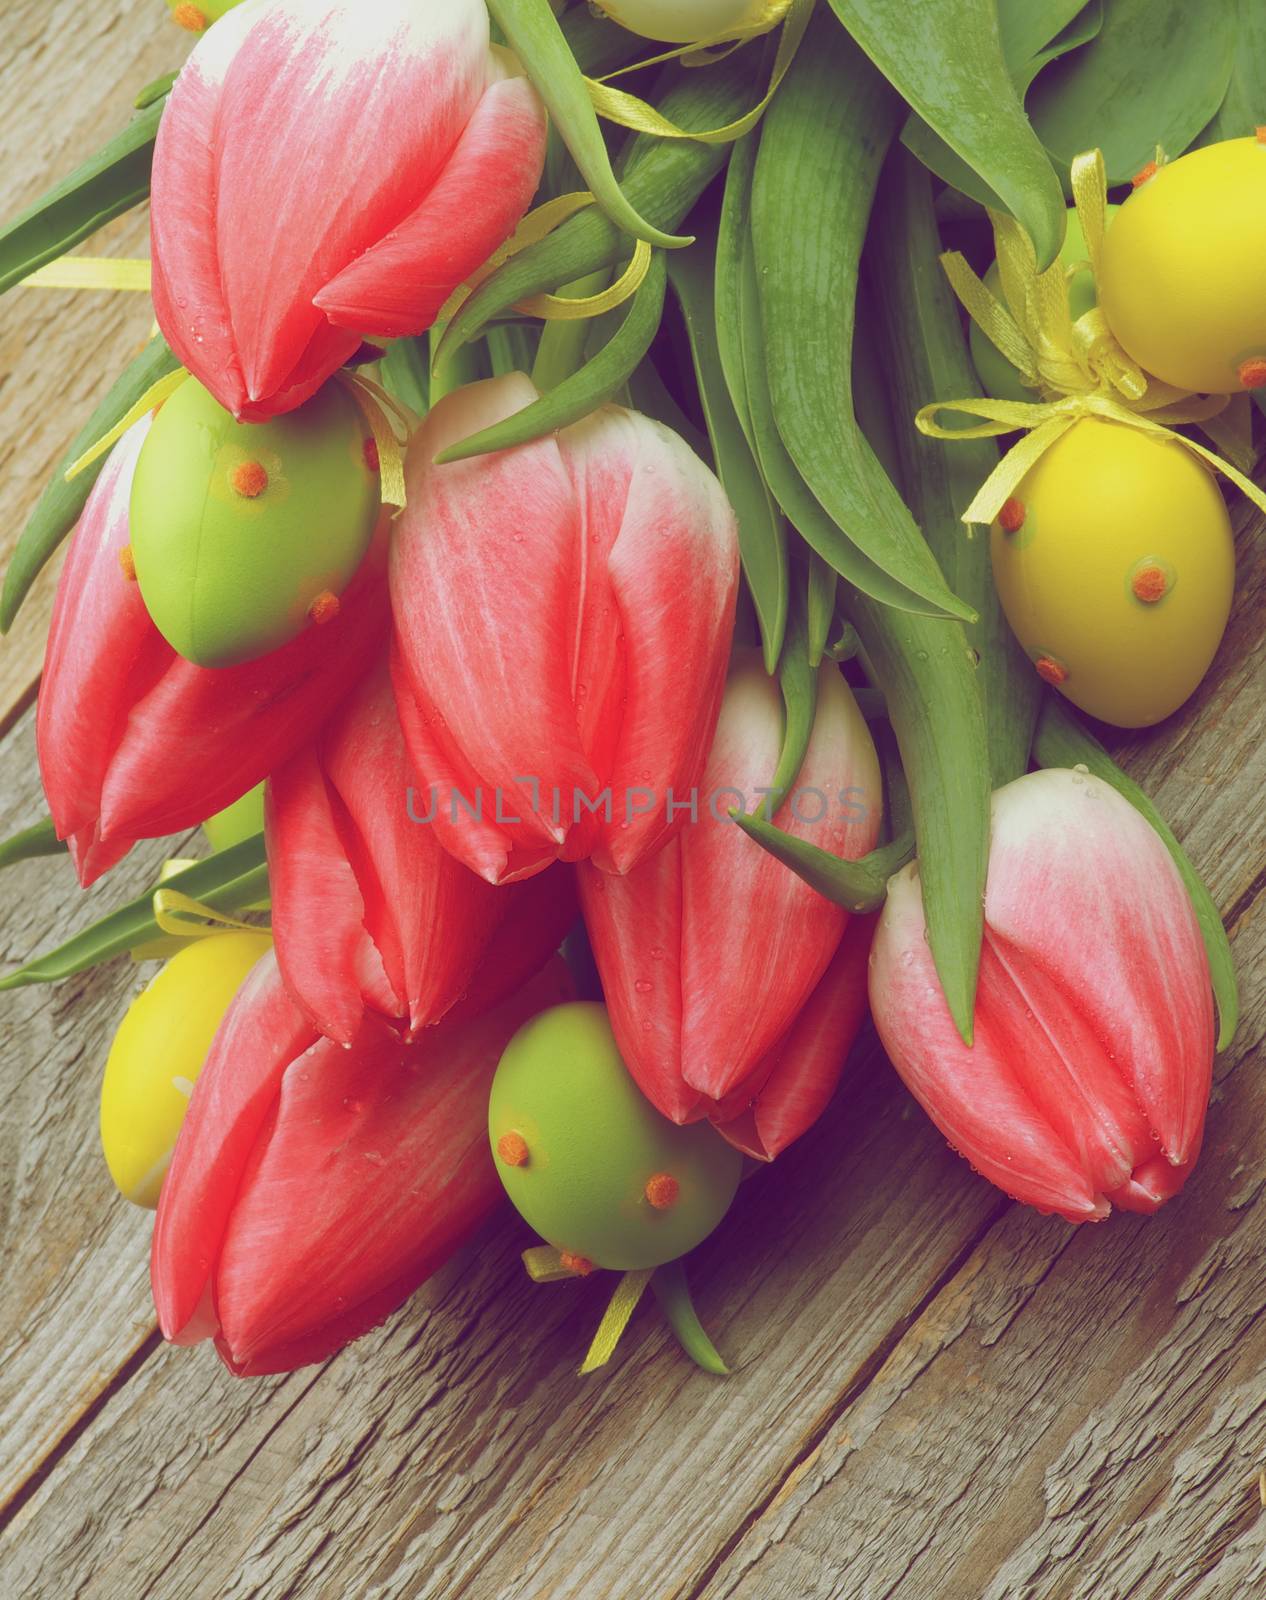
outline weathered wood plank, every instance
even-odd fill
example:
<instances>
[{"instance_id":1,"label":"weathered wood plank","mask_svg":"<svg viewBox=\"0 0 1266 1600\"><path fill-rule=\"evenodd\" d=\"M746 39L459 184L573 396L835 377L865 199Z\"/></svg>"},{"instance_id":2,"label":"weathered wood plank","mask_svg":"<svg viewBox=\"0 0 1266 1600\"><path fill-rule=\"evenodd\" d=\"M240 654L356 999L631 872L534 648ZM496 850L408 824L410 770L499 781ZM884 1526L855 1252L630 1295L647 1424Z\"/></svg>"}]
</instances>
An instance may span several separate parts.
<instances>
[{"instance_id":1,"label":"weathered wood plank","mask_svg":"<svg viewBox=\"0 0 1266 1600\"><path fill-rule=\"evenodd\" d=\"M756 1600L773 1594L867 1600L889 1595L932 1600L1180 1600L1253 1595L1266 1576L1257 1473L1266 1462L1266 1409L1259 1378L1266 1355L1266 1089L1259 1074L1266 1007L1260 979L1266 957L1266 918L1258 881L1265 866L1266 710L1258 688L1266 662L1260 622L1266 595L1265 537L1260 524L1241 540L1241 584L1233 629L1199 701L1171 728L1127 741L1131 765L1174 820L1228 912L1247 1004L1240 1036L1219 1068L1202 1165L1184 1195L1153 1219L1122 1218L1079 1230L1011 1208L907 1333L862 1395L844 1408L702 1591L699 1600Z\"/></svg>"},{"instance_id":2,"label":"weathered wood plank","mask_svg":"<svg viewBox=\"0 0 1266 1600\"><path fill-rule=\"evenodd\" d=\"M0 217L10 218L94 151L127 122L136 91L184 58L187 36L170 23L159 0L7 0L3 8L3 56L0 73ZM0 570L6 563L28 515L58 460L94 405L145 338L153 315L146 296L18 289L0 299L0 482L4 489L4 516L0 528ZM0 645L0 729L31 696L40 669L58 562L38 582L10 635ZM90 254L148 255L148 214L144 209L107 227L78 249Z\"/></svg>"}]
</instances>

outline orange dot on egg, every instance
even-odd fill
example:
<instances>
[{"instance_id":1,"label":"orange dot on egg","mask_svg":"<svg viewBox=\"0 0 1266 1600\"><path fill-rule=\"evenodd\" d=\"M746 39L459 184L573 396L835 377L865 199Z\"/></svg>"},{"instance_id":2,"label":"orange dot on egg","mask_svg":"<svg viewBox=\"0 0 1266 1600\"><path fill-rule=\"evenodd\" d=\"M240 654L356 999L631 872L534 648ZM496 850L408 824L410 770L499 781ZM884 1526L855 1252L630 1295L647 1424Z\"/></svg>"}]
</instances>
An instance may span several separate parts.
<instances>
[{"instance_id":1,"label":"orange dot on egg","mask_svg":"<svg viewBox=\"0 0 1266 1600\"><path fill-rule=\"evenodd\" d=\"M508 1165L521 1168L529 1163L530 1155L529 1148L523 1135L517 1131L510 1131L500 1137L497 1144L497 1153L501 1160Z\"/></svg>"},{"instance_id":2,"label":"orange dot on egg","mask_svg":"<svg viewBox=\"0 0 1266 1600\"><path fill-rule=\"evenodd\" d=\"M1018 532L1024 525L1026 518L1026 509L1023 503L1015 497L1007 499L999 511L998 520L999 525L1004 532L1011 534Z\"/></svg>"},{"instance_id":3,"label":"orange dot on egg","mask_svg":"<svg viewBox=\"0 0 1266 1600\"><path fill-rule=\"evenodd\" d=\"M1057 687L1066 682L1069 676L1068 669L1054 657L1047 655L1042 655L1035 660L1035 667L1039 675L1046 683Z\"/></svg>"},{"instance_id":4,"label":"orange dot on egg","mask_svg":"<svg viewBox=\"0 0 1266 1600\"><path fill-rule=\"evenodd\" d=\"M201 33L208 27L208 17L195 5L185 3L176 7L173 13L173 20L180 26L192 32Z\"/></svg>"},{"instance_id":5,"label":"orange dot on egg","mask_svg":"<svg viewBox=\"0 0 1266 1600\"><path fill-rule=\"evenodd\" d=\"M376 442L372 437L366 439L364 443L364 458L366 465L371 472L379 473L381 469L380 452Z\"/></svg>"},{"instance_id":6,"label":"orange dot on egg","mask_svg":"<svg viewBox=\"0 0 1266 1600\"><path fill-rule=\"evenodd\" d=\"M315 626L323 626L334 620L339 614L341 607L340 599L333 592L326 590L316 597L309 608L309 618Z\"/></svg>"},{"instance_id":7,"label":"orange dot on egg","mask_svg":"<svg viewBox=\"0 0 1266 1600\"><path fill-rule=\"evenodd\" d=\"M254 499L261 495L269 485L269 476L263 464L255 461L240 462L230 473L230 482L235 492L244 498Z\"/></svg>"},{"instance_id":8,"label":"orange dot on egg","mask_svg":"<svg viewBox=\"0 0 1266 1600\"><path fill-rule=\"evenodd\" d=\"M1245 360L1238 369L1239 381L1245 390L1254 390L1266 387L1266 357L1256 357Z\"/></svg>"},{"instance_id":9,"label":"orange dot on egg","mask_svg":"<svg viewBox=\"0 0 1266 1600\"><path fill-rule=\"evenodd\" d=\"M1151 564L1142 567L1135 572L1131 581L1131 588L1134 595L1140 602L1150 605L1159 602L1168 591L1169 581L1167 573L1159 565Z\"/></svg>"},{"instance_id":10,"label":"orange dot on egg","mask_svg":"<svg viewBox=\"0 0 1266 1600\"><path fill-rule=\"evenodd\" d=\"M1157 163L1153 160L1145 164L1131 179L1132 187L1136 189L1141 187L1154 177L1159 169Z\"/></svg>"},{"instance_id":11,"label":"orange dot on egg","mask_svg":"<svg viewBox=\"0 0 1266 1600\"><path fill-rule=\"evenodd\" d=\"M561 1251L560 1256L560 1266L578 1276L586 1276L594 1271L594 1263L584 1256L568 1251Z\"/></svg>"},{"instance_id":12,"label":"orange dot on egg","mask_svg":"<svg viewBox=\"0 0 1266 1600\"><path fill-rule=\"evenodd\" d=\"M670 1209L679 1201L680 1187L678 1180L670 1174L659 1173L652 1176L645 1185L645 1197L651 1206L658 1210Z\"/></svg>"}]
</instances>

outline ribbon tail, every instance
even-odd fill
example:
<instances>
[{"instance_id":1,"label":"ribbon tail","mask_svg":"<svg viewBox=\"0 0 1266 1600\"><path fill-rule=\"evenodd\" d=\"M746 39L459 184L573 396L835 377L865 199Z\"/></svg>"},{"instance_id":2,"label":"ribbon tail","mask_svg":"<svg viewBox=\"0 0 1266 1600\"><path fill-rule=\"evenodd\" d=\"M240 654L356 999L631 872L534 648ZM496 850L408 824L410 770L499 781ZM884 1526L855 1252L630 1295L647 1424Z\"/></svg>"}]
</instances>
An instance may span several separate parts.
<instances>
[{"instance_id":1,"label":"ribbon tail","mask_svg":"<svg viewBox=\"0 0 1266 1600\"><path fill-rule=\"evenodd\" d=\"M652 1276L653 1269L642 1269L625 1273L613 1294L587 1355L579 1370L579 1375L586 1375L597 1370L609 1362L627 1325Z\"/></svg>"},{"instance_id":2,"label":"ribbon tail","mask_svg":"<svg viewBox=\"0 0 1266 1600\"><path fill-rule=\"evenodd\" d=\"M991 473L960 520L968 524L992 524L1007 501L1035 463L1077 420L1075 416L1063 414L1051 418L1020 439Z\"/></svg>"},{"instance_id":3,"label":"ribbon tail","mask_svg":"<svg viewBox=\"0 0 1266 1600\"><path fill-rule=\"evenodd\" d=\"M576 1275L572 1269L563 1265L560 1251L552 1247L541 1246L530 1248L522 1252L523 1265L532 1281L538 1283L550 1283L575 1279Z\"/></svg>"},{"instance_id":4,"label":"ribbon tail","mask_svg":"<svg viewBox=\"0 0 1266 1600\"><path fill-rule=\"evenodd\" d=\"M180 387L188 376L187 370L181 367L160 379L145 392L119 422L72 464L64 475L66 482L70 482L108 451L143 417L163 403Z\"/></svg>"}]
</instances>

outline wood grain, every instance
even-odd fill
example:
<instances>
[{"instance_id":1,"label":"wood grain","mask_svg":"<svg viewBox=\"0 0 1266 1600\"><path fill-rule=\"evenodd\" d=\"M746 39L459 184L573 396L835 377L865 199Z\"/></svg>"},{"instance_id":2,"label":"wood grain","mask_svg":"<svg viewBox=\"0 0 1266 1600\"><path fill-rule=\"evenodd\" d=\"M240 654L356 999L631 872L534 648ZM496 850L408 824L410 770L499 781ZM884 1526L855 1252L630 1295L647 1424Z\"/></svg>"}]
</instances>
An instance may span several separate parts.
<instances>
[{"instance_id":1,"label":"wood grain","mask_svg":"<svg viewBox=\"0 0 1266 1600\"><path fill-rule=\"evenodd\" d=\"M114 1198L96 1142L96 1100L107 1041L137 976L125 963L61 988L0 996L5 1091L0 1112L0 1195L6 1227L0 1283L0 1504L10 1506L0 1547L2 1596L422 1600L817 1600L1239 1600L1266 1586L1257 1474L1266 1457L1266 1407L1257 1377L1266 1356L1266 1091L1260 1087L1266 835L1266 719L1261 698L1266 542L1257 526L1241 537L1241 584L1233 628L1199 700L1161 731L1118 742L1208 876L1231 927L1247 995L1242 1033L1220 1068L1204 1160L1189 1190L1154 1220L1123 1218L1079 1231L1013 1207L951 1155L868 1042L828 1118L772 1173L756 1177L692 1268L702 1313L736 1370L726 1382L693 1371L643 1306L610 1369L585 1381L574 1375L611 1281L534 1288L516 1260L524 1232L506 1217L379 1331L318 1369L244 1384L227 1375L208 1351L173 1351L156 1340L146 1278L149 1220ZM134 88L179 61L185 45L155 0L8 0L0 102L0 213L12 212L119 126ZM19 290L0 300L0 480L5 492L2 560L68 436L146 332L143 300ZM62 860L6 872L0 958L17 962L136 891L170 847L150 846L83 900ZM39 815L29 712L52 588L45 577L0 657L0 833ZM143 254L145 225L138 215L83 249Z\"/></svg>"}]
</instances>

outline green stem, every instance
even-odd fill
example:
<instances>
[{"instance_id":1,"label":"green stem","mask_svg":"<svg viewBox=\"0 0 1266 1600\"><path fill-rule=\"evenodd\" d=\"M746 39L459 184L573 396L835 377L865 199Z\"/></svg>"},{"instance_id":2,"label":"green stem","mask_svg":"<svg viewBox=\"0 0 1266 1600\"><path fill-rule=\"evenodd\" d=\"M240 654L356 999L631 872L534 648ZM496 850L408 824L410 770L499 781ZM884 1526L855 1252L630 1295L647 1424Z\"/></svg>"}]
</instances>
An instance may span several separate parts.
<instances>
[{"instance_id":1,"label":"green stem","mask_svg":"<svg viewBox=\"0 0 1266 1600\"><path fill-rule=\"evenodd\" d=\"M656 1270L651 1280L652 1290L680 1346L701 1369L718 1376L729 1376L729 1370L702 1325L695 1310L682 1261L673 1261Z\"/></svg>"},{"instance_id":2,"label":"green stem","mask_svg":"<svg viewBox=\"0 0 1266 1600\"><path fill-rule=\"evenodd\" d=\"M584 361L585 344L590 330L590 319L548 321L544 326L531 376L538 391L543 394L556 387L579 370ZM582 299L601 292L610 283L610 270L605 268L567 285L561 292L563 298Z\"/></svg>"}]
</instances>

